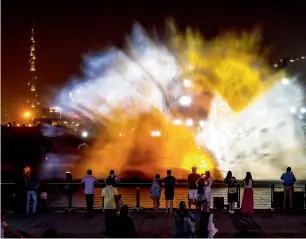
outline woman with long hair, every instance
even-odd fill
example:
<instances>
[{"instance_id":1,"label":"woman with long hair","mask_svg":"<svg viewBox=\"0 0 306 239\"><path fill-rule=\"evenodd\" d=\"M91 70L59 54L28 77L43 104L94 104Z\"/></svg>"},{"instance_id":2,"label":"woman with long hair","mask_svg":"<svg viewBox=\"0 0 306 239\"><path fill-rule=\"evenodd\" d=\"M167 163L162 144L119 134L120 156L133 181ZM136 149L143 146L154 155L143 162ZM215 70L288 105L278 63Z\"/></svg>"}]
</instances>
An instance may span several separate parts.
<instances>
[{"instance_id":1,"label":"woman with long hair","mask_svg":"<svg viewBox=\"0 0 306 239\"><path fill-rule=\"evenodd\" d=\"M211 195L211 187L214 182L211 176L210 171L206 171L205 174L205 197L207 204L208 211L210 209Z\"/></svg>"},{"instance_id":2,"label":"woman with long hair","mask_svg":"<svg viewBox=\"0 0 306 239\"><path fill-rule=\"evenodd\" d=\"M253 181L252 176L250 172L247 172L246 175L245 179L243 181L244 186L244 190L242 202L241 212L247 215L248 216L252 216L254 212L254 208L253 189Z\"/></svg>"},{"instance_id":3,"label":"woman with long hair","mask_svg":"<svg viewBox=\"0 0 306 239\"><path fill-rule=\"evenodd\" d=\"M160 179L160 175L158 174L156 174L155 177L152 182L151 191L151 197L153 201L154 210L157 212L159 210L160 204L161 187L160 184L161 184Z\"/></svg>"},{"instance_id":4,"label":"woman with long hair","mask_svg":"<svg viewBox=\"0 0 306 239\"><path fill-rule=\"evenodd\" d=\"M225 179L224 178L224 183L226 183L228 187L228 199L229 209L229 213L233 214L234 212L234 208L235 204L238 200L237 183L237 182L236 178L232 176L232 172L230 171L229 170Z\"/></svg>"}]
</instances>

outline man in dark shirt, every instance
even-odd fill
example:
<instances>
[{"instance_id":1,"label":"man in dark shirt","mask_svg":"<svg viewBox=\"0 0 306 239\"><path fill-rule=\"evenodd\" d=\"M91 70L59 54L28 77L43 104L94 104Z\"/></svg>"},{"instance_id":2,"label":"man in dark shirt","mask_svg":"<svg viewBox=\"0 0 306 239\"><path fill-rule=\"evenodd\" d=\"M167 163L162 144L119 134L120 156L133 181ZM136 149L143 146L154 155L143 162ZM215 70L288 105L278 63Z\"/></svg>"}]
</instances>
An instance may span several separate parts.
<instances>
[{"instance_id":1,"label":"man in dark shirt","mask_svg":"<svg viewBox=\"0 0 306 239\"><path fill-rule=\"evenodd\" d=\"M27 196L26 211L28 215L30 212L30 201L32 197L33 203L32 212L35 213L36 213L37 205L37 192L38 182L36 177L32 172L30 176L30 177L27 181Z\"/></svg>"},{"instance_id":2,"label":"man in dark shirt","mask_svg":"<svg viewBox=\"0 0 306 239\"><path fill-rule=\"evenodd\" d=\"M112 186L115 187L116 187L118 182L119 182L119 180L114 171L115 170L110 170L110 174L109 175L105 180L106 183L106 180L111 179L112 181Z\"/></svg>"},{"instance_id":3,"label":"man in dark shirt","mask_svg":"<svg viewBox=\"0 0 306 239\"><path fill-rule=\"evenodd\" d=\"M173 205L174 192L174 188L176 183L176 178L171 175L171 170L167 170L167 177L164 178L165 195L166 203L166 213L168 213L169 209L168 205L170 200L170 213L172 213Z\"/></svg>"},{"instance_id":4,"label":"man in dark shirt","mask_svg":"<svg viewBox=\"0 0 306 239\"><path fill-rule=\"evenodd\" d=\"M194 201L198 199L198 197L197 193L198 189L196 183L197 181L200 177L200 175L195 172L197 172L197 168L195 167L192 168L192 173L188 175L188 182L189 188L188 197L188 201L189 211L191 208L192 201Z\"/></svg>"}]
</instances>

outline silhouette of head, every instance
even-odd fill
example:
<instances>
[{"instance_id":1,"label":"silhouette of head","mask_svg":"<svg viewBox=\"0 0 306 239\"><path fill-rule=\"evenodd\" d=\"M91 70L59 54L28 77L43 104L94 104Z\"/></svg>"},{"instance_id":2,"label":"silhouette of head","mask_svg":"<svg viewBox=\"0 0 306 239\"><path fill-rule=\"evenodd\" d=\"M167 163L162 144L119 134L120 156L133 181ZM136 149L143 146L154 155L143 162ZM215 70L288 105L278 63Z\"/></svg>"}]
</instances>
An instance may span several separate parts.
<instances>
[{"instance_id":1,"label":"silhouette of head","mask_svg":"<svg viewBox=\"0 0 306 239\"><path fill-rule=\"evenodd\" d=\"M92 170L90 168L87 172L88 175L92 175Z\"/></svg>"},{"instance_id":2,"label":"silhouette of head","mask_svg":"<svg viewBox=\"0 0 306 239\"><path fill-rule=\"evenodd\" d=\"M286 171L289 172L291 172L291 167L287 167Z\"/></svg>"},{"instance_id":3,"label":"silhouette of head","mask_svg":"<svg viewBox=\"0 0 306 239\"><path fill-rule=\"evenodd\" d=\"M167 175L170 176L172 172L170 171L172 170L167 170Z\"/></svg>"},{"instance_id":4,"label":"silhouette of head","mask_svg":"<svg viewBox=\"0 0 306 239\"><path fill-rule=\"evenodd\" d=\"M197 168L196 167L192 167L192 173L196 173L197 172Z\"/></svg>"},{"instance_id":5,"label":"silhouette of head","mask_svg":"<svg viewBox=\"0 0 306 239\"><path fill-rule=\"evenodd\" d=\"M127 205L123 205L120 210L120 215L123 216L127 216L128 214L128 206Z\"/></svg>"}]
</instances>

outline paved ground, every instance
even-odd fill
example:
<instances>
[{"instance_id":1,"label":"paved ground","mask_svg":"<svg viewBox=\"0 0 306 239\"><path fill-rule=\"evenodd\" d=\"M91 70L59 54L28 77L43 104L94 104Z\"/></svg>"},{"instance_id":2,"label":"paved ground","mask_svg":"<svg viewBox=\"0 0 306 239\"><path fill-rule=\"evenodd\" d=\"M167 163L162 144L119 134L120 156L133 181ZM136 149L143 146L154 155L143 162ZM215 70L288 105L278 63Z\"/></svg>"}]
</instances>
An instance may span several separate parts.
<instances>
[{"instance_id":1,"label":"paved ground","mask_svg":"<svg viewBox=\"0 0 306 239\"><path fill-rule=\"evenodd\" d=\"M103 233L104 227L104 215L100 212L96 212L92 217L88 218L86 213L80 212L74 212L38 214L28 218L21 214L9 214L6 219L10 226L17 230L25 231L33 237L41 237L46 229L53 228L57 230L60 237L108 237ZM262 237L306 237L306 214L292 215L273 213L269 213L257 213L253 218L251 229L256 232ZM133 218L139 237L171 237L173 232L174 220L173 215L165 215L164 213L142 212L131 212L130 215ZM215 237L231 237L241 229L240 224L241 215L237 214L231 217L225 212L215 212L214 215L216 228L220 231Z\"/></svg>"}]
</instances>

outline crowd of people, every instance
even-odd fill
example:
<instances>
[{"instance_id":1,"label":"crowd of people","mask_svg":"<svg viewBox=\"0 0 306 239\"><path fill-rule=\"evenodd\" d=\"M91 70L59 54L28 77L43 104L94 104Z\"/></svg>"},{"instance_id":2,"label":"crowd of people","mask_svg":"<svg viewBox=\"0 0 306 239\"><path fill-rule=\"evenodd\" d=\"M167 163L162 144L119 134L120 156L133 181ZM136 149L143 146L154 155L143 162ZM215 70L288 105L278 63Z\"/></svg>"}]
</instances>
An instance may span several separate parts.
<instances>
[{"instance_id":1,"label":"crowd of people","mask_svg":"<svg viewBox=\"0 0 306 239\"><path fill-rule=\"evenodd\" d=\"M174 215L175 219L174 238L195 237L196 219L195 215L191 210L193 204L200 213L200 221L198 227L198 237L211 238L219 231L215 227L213 221L213 215L210 211L211 205L211 189L214 182L209 171L201 175L197 173L197 168L193 166L191 174L188 175L188 208L184 201L179 202L179 206ZM117 187L119 180L114 171L115 170L111 170L109 175L105 180L106 185L102 190L102 209L105 214L105 228L107 233L113 237L137 237L136 230L132 218L128 216L128 207L123 203L121 195L118 194ZM164 186L165 208L165 213L173 213L173 203L175 192L176 179L172 174L171 170L167 170L167 176L162 180L159 174L155 175L150 189L154 212L158 212L160 208L160 200L162 189ZM43 210L46 210L47 191L45 182L38 183L37 179L34 174L30 174L26 182L27 191L26 214L35 214L38 206L37 193L38 185L40 188L40 205ZM241 212L248 217L252 217L254 210L253 187L254 183L251 173L247 172L243 182L244 189L242 201ZM94 188L98 181L92 174L92 170L88 170L86 175L81 182L84 186L84 193L88 212L91 213L94 208ZM286 211L288 197L290 204L290 211L293 212L293 202L294 184L296 179L289 166L286 171L281 177L284 188L284 210ZM228 210L230 214L235 213L235 205L238 199L237 181L230 170L225 177L224 182L228 187ZM2 235L5 230L18 237L23 237L17 232L16 232L9 227L2 216L1 226ZM115 230L118 226L121 230ZM33 203L29 203L32 199Z\"/></svg>"}]
</instances>

